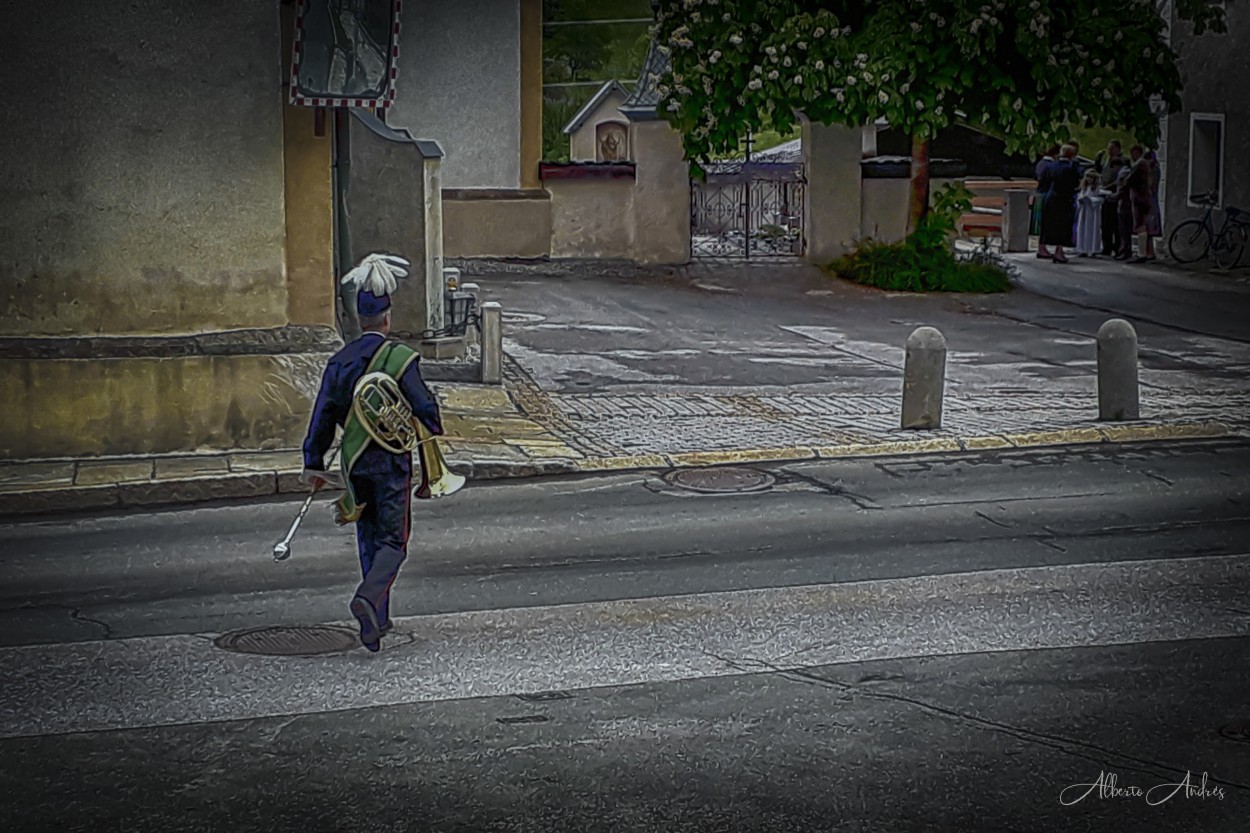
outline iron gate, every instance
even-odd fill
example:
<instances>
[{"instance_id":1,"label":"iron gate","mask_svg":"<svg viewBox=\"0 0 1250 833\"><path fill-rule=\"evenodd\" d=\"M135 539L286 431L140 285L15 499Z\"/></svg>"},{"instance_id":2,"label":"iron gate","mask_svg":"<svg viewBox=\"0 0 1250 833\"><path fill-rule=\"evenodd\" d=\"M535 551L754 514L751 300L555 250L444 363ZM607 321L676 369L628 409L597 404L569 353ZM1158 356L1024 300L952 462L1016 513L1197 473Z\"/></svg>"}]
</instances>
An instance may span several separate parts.
<instances>
[{"instance_id":1,"label":"iron gate","mask_svg":"<svg viewBox=\"0 0 1250 833\"><path fill-rule=\"evenodd\" d=\"M802 162L743 161L705 164L707 176L705 181L692 180L691 210L692 214L691 242L693 258L757 258L801 256L804 252L803 223L805 179Z\"/></svg>"}]
</instances>

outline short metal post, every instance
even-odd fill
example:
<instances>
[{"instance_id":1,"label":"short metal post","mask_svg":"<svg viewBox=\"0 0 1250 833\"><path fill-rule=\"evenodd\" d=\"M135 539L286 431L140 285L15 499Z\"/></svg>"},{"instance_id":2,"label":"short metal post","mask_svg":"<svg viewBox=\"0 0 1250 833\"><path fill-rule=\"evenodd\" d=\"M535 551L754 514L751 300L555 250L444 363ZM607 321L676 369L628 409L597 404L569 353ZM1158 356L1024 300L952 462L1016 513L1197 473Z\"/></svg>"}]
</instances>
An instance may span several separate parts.
<instances>
[{"instance_id":1,"label":"short metal post","mask_svg":"<svg viewBox=\"0 0 1250 833\"><path fill-rule=\"evenodd\" d=\"M502 384L502 314L501 305L497 302L486 302L481 309L482 344L481 349L481 382L485 384Z\"/></svg>"},{"instance_id":2,"label":"short metal post","mask_svg":"<svg viewBox=\"0 0 1250 833\"><path fill-rule=\"evenodd\" d=\"M901 428L906 429L936 429L941 427L944 389L946 356L946 341L940 331L932 327L925 326L917 328L908 338L906 345Z\"/></svg>"},{"instance_id":3,"label":"short metal post","mask_svg":"<svg viewBox=\"0 0 1250 833\"><path fill-rule=\"evenodd\" d=\"M1122 319L1110 319L1101 326L1097 335L1097 347L1099 419L1105 421L1117 421L1136 420L1140 416L1138 373L1138 341L1136 331L1130 323Z\"/></svg>"},{"instance_id":4,"label":"short metal post","mask_svg":"<svg viewBox=\"0 0 1250 833\"><path fill-rule=\"evenodd\" d=\"M474 299L473 315L480 314L480 286L475 283L464 283L460 285L461 290L472 295ZM465 337L467 345L479 345L481 341L481 335L477 326L469 326L466 330Z\"/></svg>"}]
</instances>

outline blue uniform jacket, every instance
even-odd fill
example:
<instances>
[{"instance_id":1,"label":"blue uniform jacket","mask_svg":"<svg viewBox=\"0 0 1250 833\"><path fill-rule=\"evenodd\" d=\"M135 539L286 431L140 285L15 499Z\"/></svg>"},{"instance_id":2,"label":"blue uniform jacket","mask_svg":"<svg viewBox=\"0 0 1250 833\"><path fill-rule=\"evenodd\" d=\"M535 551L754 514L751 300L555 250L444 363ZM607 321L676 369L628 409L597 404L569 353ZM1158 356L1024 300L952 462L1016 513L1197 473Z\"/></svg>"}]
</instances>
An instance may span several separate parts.
<instances>
[{"instance_id":1,"label":"blue uniform jacket","mask_svg":"<svg viewBox=\"0 0 1250 833\"><path fill-rule=\"evenodd\" d=\"M332 356L327 365L313 410L308 433L303 445L304 467L311 470L325 470L324 457L334 439L336 426L342 426L349 415L355 386L385 338L381 333L371 331L363 334ZM398 381L402 392L412 406L414 414L432 434L441 435L443 431L438 403L419 374L419 360L413 362ZM371 441L353 468L353 474L411 474L411 454L392 454Z\"/></svg>"}]
</instances>

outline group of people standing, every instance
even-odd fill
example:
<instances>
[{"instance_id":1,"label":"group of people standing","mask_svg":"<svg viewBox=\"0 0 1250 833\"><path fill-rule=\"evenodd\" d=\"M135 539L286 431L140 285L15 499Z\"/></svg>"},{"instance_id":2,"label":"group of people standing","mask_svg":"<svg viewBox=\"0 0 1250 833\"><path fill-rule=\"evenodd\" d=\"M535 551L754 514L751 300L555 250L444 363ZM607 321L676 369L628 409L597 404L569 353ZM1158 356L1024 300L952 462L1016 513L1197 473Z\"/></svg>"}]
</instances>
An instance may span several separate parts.
<instances>
[{"instance_id":1,"label":"group of people standing","mask_svg":"<svg viewBox=\"0 0 1250 833\"><path fill-rule=\"evenodd\" d=\"M1160 168L1156 154L1137 145L1132 147L1127 158L1123 156L1121 143L1114 139L1089 167L1083 167L1078 158L1079 146L1075 143L1052 147L1038 163L1035 171L1038 185L1033 207L1033 232L1041 237L1037 257L1067 264L1066 248L1074 249L1080 257L1113 256L1117 259L1139 263L1156 259L1154 239L1162 234L1159 198ZM1137 254L1134 258L1132 240L1135 234L1139 239Z\"/></svg>"}]
</instances>

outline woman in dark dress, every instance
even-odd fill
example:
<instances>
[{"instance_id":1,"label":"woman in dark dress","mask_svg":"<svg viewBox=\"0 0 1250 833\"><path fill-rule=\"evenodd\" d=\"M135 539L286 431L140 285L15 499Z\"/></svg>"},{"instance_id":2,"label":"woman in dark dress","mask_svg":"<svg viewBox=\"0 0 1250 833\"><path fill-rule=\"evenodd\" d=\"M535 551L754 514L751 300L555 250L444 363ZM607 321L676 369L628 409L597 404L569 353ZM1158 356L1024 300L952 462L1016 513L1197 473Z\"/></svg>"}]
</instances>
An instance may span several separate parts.
<instances>
[{"instance_id":1,"label":"woman in dark dress","mask_svg":"<svg viewBox=\"0 0 1250 833\"><path fill-rule=\"evenodd\" d=\"M1074 245L1073 234L1076 206L1076 196L1080 186L1081 176L1080 166L1076 159L1076 148L1071 145L1063 145L1059 159L1049 164L1042 172L1038 188L1045 193L1041 232L1041 243L1043 247L1054 247L1053 261L1057 263L1068 263L1063 249Z\"/></svg>"}]
</instances>

